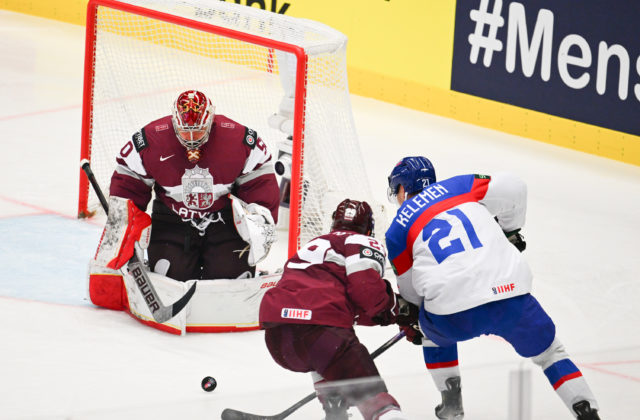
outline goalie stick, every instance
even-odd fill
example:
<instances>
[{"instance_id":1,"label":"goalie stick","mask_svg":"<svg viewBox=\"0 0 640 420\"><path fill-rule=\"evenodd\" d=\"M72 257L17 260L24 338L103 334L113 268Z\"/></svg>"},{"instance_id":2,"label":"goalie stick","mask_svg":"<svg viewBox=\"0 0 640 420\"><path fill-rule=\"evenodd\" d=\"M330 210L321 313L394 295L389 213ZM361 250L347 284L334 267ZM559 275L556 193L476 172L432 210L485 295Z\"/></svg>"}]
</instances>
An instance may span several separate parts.
<instances>
[{"instance_id":1,"label":"goalie stick","mask_svg":"<svg viewBox=\"0 0 640 420\"><path fill-rule=\"evenodd\" d=\"M304 405L316 398L317 394L313 392L283 411L281 413L269 416L253 414L229 408L224 409L221 415L221 420L283 420ZM405 334L404 331L400 331L400 332L383 344L371 354L373 360L392 346L403 338Z\"/></svg>"},{"instance_id":2,"label":"goalie stick","mask_svg":"<svg viewBox=\"0 0 640 420\"><path fill-rule=\"evenodd\" d=\"M168 306L163 305L161 300L135 251L127 264L127 269L133 277L138 288L144 297L144 300L152 315L156 323L164 323L179 313L187 304L194 295L197 283L196 281L184 295L172 304ZM98 183L87 159L81 160L81 168L84 171L99 199L106 214L108 214L108 204ZM125 274L121 268L121 272Z\"/></svg>"}]
</instances>

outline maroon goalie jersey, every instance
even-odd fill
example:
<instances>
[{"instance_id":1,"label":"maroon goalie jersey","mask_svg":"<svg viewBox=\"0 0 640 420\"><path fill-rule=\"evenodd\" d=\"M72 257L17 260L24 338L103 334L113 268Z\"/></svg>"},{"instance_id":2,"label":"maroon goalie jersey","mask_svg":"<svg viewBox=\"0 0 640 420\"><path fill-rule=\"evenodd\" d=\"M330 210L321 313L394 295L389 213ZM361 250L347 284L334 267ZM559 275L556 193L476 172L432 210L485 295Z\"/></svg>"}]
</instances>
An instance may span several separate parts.
<instances>
[{"instance_id":1,"label":"maroon goalie jersey","mask_svg":"<svg viewBox=\"0 0 640 420\"><path fill-rule=\"evenodd\" d=\"M356 323L363 325L373 325L371 318L392 308L396 301L387 294L385 281L383 279L386 251L383 245L374 238L349 231L335 231L311 240L291 258L286 263L282 277L276 286L266 292L261 303L259 317L261 325L291 323L323 325L350 328Z\"/></svg>"},{"instance_id":2,"label":"maroon goalie jersey","mask_svg":"<svg viewBox=\"0 0 640 420\"><path fill-rule=\"evenodd\" d=\"M169 116L153 121L134 134L131 140L124 145L116 158L117 166L111 180L110 194L132 200L140 209L145 210L151 198L151 193L154 188L157 198L183 219L200 219L229 205L227 194L232 193L246 202L259 204L269 209L276 222L279 202L279 188L276 180L270 153L256 132L222 115L215 115L208 141L200 147L200 159L195 163L188 160L186 150L177 139Z\"/></svg>"}]
</instances>

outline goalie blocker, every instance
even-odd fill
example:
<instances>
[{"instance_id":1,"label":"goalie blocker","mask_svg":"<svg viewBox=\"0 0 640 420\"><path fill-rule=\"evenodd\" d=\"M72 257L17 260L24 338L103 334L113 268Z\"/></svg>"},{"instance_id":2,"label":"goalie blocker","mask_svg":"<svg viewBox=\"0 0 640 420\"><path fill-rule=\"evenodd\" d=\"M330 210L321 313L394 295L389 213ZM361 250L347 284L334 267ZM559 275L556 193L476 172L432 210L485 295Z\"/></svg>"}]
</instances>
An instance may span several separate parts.
<instances>
[{"instance_id":1,"label":"goalie blocker","mask_svg":"<svg viewBox=\"0 0 640 420\"><path fill-rule=\"evenodd\" d=\"M109 211L107 221L95 257L96 263L114 270L122 268L133 256L136 242L142 249L146 249L149 244L151 229L151 219L149 215L141 210L130 200L113 196L109 200Z\"/></svg>"},{"instance_id":2,"label":"goalie blocker","mask_svg":"<svg viewBox=\"0 0 640 420\"><path fill-rule=\"evenodd\" d=\"M136 242L142 250L148 248L151 228L151 219L149 215L139 209L129 200L115 196L111 196L108 205L109 210L108 216L96 254L89 267L89 295L92 302L97 305L111 309L120 310L126 309L126 295L122 286L122 275L119 270L130 260L135 251Z\"/></svg>"},{"instance_id":3,"label":"goalie blocker","mask_svg":"<svg viewBox=\"0 0 640 420\"><path fill-rule=\"evenodd\" d=\"M137 208L132 201L119 197L113 196L109 198L107 222L102 233L94 259L89 264L89 297L94 304L106 308L118 310L123 310L128 307L126 303L127 299L122 286L122 274L119 270L131 259L135 250L136 241L142 250L149 246L149 238L151 234L151 219L148 214Z\"/></svg>"}]
</instances>

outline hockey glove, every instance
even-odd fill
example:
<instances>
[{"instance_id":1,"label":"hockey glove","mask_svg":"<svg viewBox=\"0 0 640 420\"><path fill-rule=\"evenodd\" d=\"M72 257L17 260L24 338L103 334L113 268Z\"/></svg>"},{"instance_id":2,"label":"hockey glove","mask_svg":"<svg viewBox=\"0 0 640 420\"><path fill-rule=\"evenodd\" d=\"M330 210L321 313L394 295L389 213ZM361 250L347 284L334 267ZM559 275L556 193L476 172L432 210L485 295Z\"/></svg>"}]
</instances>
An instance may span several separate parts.
<instances>
[{"instance_id":1,"label":"hockey glove","mask_svg":"<svg viewBox=\"0 0 640 420\"><path fill-rule=\"evenodd\" d=\"M382 311L371 318L371 319L375 324L383 326L389 325L397 322L398 311L399 309L398 305L397 296L393 290L391 285L389 281L385 279L382 280L385 282L386 288L386 292L389 298L387 308Z\"/></svg>"},{"instance_id":2,"label":"hockey glove","mask_svg":"<svg viewBox=\"0 0 640 420\"><path fill-rule=\"evenodd\" d=\"M517 229L509 232L505 232L505 234L508 240L521 252L523 252L526 248L526 243L524 240L523 236L519 233L521 229Z\"/></svg>"},{"instance_id":3,"label":"hockey glove","mask_svg":"<svg viewBox=\"0 0 640 420\"><path fill-rule=\"evenodd\" d=\"M399 325L401 331L405 331L405 338L412 343L416 345L421 345L423 336L418 326L419 312L419 307L412 303L407 301L398 294L397 296L398 305L399 309L396 323Z\"/></svg>"},{"instance_id":4,"label":"hockey glove","mask_svg":"<svg viewBox=\"0 0 640 420\"><path fill-rule=\"evenodd\" d=\"M419 307L410 302L406 301L401 295L397 294L396 297L398 304L398 314L396 323L400 326L407 326L417 322L419 317Z\"/></svg>"},{"instance_id":5,"label":"hockey glove","mask_svg":"<svg viewBox=\"0 0 640 420\"><path fill-rule=\"evenodd\" d=\"M410 342L415 345L422 345L422 338L424 337L418 326L418 322L411 323L413 324L403 326L399 326L400 330L404 331L406 340Z\"/></svg>"}]
</instances>

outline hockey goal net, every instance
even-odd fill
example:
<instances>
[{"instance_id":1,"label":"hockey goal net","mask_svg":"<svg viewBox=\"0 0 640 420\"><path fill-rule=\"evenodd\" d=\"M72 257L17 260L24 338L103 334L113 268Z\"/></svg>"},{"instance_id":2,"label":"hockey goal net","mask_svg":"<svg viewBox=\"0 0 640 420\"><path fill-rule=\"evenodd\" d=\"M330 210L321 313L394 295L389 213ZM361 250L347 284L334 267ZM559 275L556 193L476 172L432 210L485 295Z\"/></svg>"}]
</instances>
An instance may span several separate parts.
<instances>
[{"instance_id":1,"label":"hockey goal net","mask_svg":"<svg viewBox=\"0 0 640 420\"><path fill-rule=\"evenodd\" d=\"M344 198L366 200L376 208L377 223L383 221L383 207L374 205L358 143L351 110L346 71L346 37L338 31L316 22L277 14L259 9L216 0L131 0L126 3L112 0L92 0L88 3L81 159L89 159L99 184L107 194L118 150L133 133L149 122L170 113L170 108L178 93L187 89L200 89L212 99L217 112L256 130L268 146L275 162L282 155L282 162L288 163L282 145L289 145L291 156L290 186L288 222L289 254L314 237L328 231L332 210ZM90 216L100 209L99 201L81 172L78 216ZM281 112L287 103L292 113Z\"/></svg>"}]
</instances>

